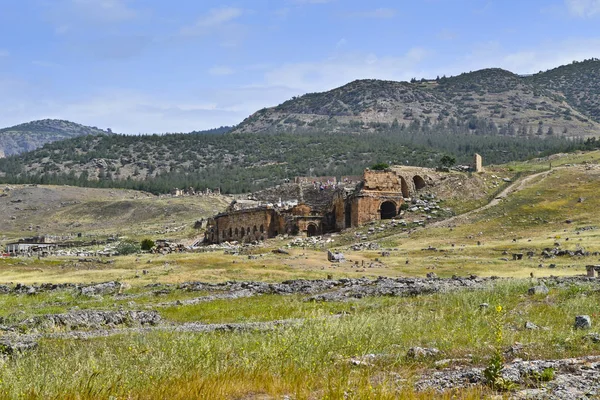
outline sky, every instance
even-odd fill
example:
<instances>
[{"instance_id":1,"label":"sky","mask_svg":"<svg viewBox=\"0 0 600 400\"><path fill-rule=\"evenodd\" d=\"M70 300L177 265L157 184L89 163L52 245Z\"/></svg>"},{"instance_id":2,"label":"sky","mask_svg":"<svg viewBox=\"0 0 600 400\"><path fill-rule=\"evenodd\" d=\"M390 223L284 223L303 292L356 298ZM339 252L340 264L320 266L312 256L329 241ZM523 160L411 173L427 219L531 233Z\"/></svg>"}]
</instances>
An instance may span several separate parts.
<instances>
[{"instance_id":1,"label":"sky","mask_svg":"<svg viewBox=\"0 0 600 400\"><path fill-rule=\"evenodd\" d=\"M276 105L294 96L332 89L357 79L405 80L455 75L484 68L499 67L521 74L532 73L600 55L600 0L230 0L0 0L0 128L38 119L51 118L64 119L126 134L186 132L236 124L259 109Z\"/></svg>"}]
</instances>

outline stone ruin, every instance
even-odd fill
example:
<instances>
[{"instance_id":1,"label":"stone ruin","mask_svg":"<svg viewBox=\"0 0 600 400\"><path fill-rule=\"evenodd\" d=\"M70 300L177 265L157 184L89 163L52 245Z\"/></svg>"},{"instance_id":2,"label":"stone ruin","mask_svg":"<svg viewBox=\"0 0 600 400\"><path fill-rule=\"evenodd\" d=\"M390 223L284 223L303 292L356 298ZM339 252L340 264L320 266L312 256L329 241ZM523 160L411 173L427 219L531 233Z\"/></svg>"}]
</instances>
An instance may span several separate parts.
<instances>
[{"instance_id":1,"label":"stone ruin","mask_svg":"<svg viewBox=\"0 0 600 400\"><path fill-rule=\"evenodd\" d=\"M414 167L394 166L384 170L374 170L366 169L358 183L356 177L344 177L339 180L333 177L311 178L296 178L294 183L288 183L255 193L247 199L234 200L226 211L208 220L205 236L205 243L216 244L226 242L234 242L249 243L275 237L280 234L301 235L310 237L338 231L348 228L361 226L372 221L396 218L400 213L400 207L421 191L436 184L440 179L439 173L432 169Z\"/></svg>"}]
</instances>

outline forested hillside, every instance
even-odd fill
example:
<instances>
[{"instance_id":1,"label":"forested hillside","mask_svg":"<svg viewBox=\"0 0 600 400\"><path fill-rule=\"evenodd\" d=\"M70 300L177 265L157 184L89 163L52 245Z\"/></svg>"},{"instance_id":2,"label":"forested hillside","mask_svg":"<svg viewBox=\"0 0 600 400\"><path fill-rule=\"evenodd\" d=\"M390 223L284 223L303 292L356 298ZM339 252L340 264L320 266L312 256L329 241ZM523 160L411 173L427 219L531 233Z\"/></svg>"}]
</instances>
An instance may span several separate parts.
<instances>
[{"instance_id":1,"label":"forested hillside","mask_svg":"<svg viewBox=\"0 0 600 400\"><path fill-rule=\"evenodd\" d=\"M305 132L301 135L291 133L251 134L183 134L139 136L106 135L81 137L49 144L33 152L0 160L0 182L65 184L98 187L121 187L164 193L175 187L218 188L227 193L247 192L279 184L285 179L297 176L342 175L358 175L366 167L378 162L436 167L444 154L455 156L459 163L470 163L474 151L482 154L486 163L496 163L582 148L586 143L557 137L537 138L469 134L469 125L425 125L420 127L387 129L371 134L352 134L342 135L320 131ZM482 121L482 130L488 129Z\"/></svg>"}]
</instances>

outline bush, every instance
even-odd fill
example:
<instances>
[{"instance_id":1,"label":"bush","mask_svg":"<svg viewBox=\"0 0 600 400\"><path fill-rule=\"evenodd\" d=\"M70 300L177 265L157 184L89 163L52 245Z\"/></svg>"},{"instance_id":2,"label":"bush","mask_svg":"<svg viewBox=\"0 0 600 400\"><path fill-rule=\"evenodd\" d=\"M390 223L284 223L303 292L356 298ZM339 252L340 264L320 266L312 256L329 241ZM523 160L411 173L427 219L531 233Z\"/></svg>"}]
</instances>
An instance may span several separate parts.
<instances>
[{"instance_id":1,"label":"bush","mask_svg":"<svg viewBox=\"0 0 600 400\"><path fill-rule=\"evenodd\" d=\"M141 247L140 245L141 250L146 251L151 250L155 245L154 241L150 239L143 239L141 242Z\"/></svg>"},{"instance_id":2,"label":"bush","mask_svg":"<svg viewBox=\"0 0 600 400\"><path fill-rule=\"evenodd\" d=\"M373 170L384 170L389 168L389 164L385 163L378 163L371 166L372 171Z\"/></svg>"},{"instance_id":3,"label":"bush","mask_svg":"<svg viewBox=\"0 0 600 400\"><path fill-rule=\"evenodd\" d=\"M117 251L119 255L127 255L136 253L140 251L141 250L140 245L140 244L134 241L128 240L124 240L126 241L121 241L116 247L116 251Z\"/></svg>"}]
</instances>

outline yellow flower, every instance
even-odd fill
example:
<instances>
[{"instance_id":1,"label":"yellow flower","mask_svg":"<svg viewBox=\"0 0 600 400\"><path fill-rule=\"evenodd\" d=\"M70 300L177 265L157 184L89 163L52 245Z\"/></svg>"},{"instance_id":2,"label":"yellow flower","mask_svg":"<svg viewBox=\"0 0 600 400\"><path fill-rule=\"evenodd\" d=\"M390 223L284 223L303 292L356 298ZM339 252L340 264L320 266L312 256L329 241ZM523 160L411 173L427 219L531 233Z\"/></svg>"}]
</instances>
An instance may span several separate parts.
<instances>
[{"instance_id":1,"label":"yellow flower","mask_svg":"<svg viewBox=\"0 0 600 400\"><path fill-rule=\"evenodd\" d=\"M502 306L498 305L497 307L496 305L496 310L497 312L501 312L502 310Z\"/></svg>"}]
</instances>

